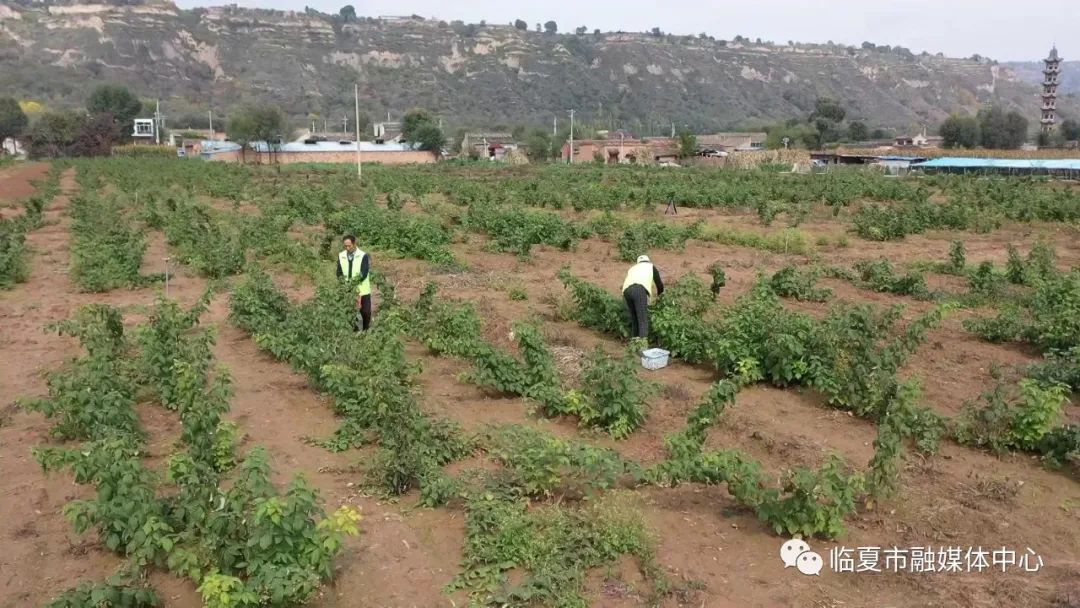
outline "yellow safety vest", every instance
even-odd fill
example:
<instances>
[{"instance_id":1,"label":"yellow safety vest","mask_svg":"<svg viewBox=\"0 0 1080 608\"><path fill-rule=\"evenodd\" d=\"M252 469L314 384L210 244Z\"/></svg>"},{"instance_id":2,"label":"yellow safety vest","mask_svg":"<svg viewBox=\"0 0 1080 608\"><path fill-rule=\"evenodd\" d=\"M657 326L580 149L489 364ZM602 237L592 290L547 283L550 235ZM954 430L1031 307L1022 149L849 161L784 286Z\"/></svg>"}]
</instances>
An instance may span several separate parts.
<instances>
[{"instance_id":1,"label":"yellow safety vest","mask_svg":"<svg viewBox=\"0 0 1080 608\"><path fill-rule=\"evenodd\" d=\"M623 284L624 291L629 287L633 285L640 285L644 287L648 290L650 298L656 298L656 290L653 278L654 275L653 264L646 262L636 264L629 269Z\"/></svg>"},{"instance_id":2,"label":"yellow safety vest","mask_svg":"<svg viewBox=\"0 0 1080 608\"><path fill-rule=\"evenodd\" d=\"M350 266L348 258L348 252L343 250L339 254L339 264L342 274L347 280L354 281L358 279L361 273L361 268L363 257L367 254L363 251L358 249L353 254L353 262L350 274ZM357 293L362 296L371 294L370 275L370 268L369 275L362 281L358 282L357 287Z\"/></svg>"}]
</instances>

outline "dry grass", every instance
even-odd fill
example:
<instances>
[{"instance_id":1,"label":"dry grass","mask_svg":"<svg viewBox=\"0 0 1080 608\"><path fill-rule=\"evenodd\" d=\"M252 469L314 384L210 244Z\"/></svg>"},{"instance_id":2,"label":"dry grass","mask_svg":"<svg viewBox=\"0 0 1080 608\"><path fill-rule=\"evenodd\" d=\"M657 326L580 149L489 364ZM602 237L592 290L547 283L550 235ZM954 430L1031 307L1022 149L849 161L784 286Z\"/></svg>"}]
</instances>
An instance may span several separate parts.
<instances>
[{"instance_id":1,"label":"dry grass","mask_svg":"<svg viewBox=\"0 0 1080 608\"><path fill-rule=\"evenodd\" d=\"M684 403L691 400L692 396L687 387L681 383L677 383L675 384L665 384L662 391L663 397L673 402L680 403Z\"/></svg>"},{"instance_id":2,"label":"dry grass","mask_svg":"<svg viewBox=\"0 0 1080 608\"><path fill-rule=\"evenodd\" d=\"M576 384L580 379L583 369L583 362L585 358L585 351L579 348L572 346L552 346L551 351L554 358L557 370L564 381L568 384Z\"/></svg>"},{"instance_id":3,"label":"dry grass","mask_svg":"<svg viewBox=\"0 0 1080 608\"><path fill-rule=\"evenodd\" d=\"M1023 481L1015 481L1007 479L985 478L977 478L974 483L961 485L958 494L958 499L960 503L971 508L977 508L981 505L990 504L997 504L1007 506L1012 506L1023 485Z\"/></svg>"}]
</instances>

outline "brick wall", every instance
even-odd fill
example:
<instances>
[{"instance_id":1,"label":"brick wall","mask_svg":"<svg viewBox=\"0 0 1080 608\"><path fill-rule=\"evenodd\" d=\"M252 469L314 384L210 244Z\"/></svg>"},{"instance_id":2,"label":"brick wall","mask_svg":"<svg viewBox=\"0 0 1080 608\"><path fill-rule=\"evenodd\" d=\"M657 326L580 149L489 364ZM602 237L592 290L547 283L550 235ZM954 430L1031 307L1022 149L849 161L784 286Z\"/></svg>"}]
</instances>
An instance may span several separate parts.
<instances>
[{"instance_id":1,"label":"brick wall","mask_svg":"<svg viewBox=\"0 0 1080 608\"><path fill-rule=\"evenodd\" d=\"M356 151L344 152L282 152L273 154L273 162L280 164L313 163L356 163ZM380 152L368 152L364 151L361 158L363 163L392 164L423 164L437 162L434 153L424 151ZM228 151L209 155L209 160L221 162L238 162L242 159L239 151ZM247 164L260 164L270 162L268 153L257 154L249 150L245 157Z\"/></svg>"}]
</instances>

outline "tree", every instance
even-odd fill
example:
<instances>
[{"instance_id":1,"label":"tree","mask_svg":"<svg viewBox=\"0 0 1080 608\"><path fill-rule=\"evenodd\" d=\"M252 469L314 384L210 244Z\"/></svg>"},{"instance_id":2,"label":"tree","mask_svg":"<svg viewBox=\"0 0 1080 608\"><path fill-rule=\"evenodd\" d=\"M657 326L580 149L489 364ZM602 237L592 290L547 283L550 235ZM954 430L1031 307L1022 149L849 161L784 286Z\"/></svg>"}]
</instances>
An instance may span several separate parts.
<instances>
[{"instance_id":1,"label":"tree","mask_svg":"<svg viewBox=\"0 0 1080 608\"><path fill-rule=\"evenodd\" d=\"M1006 121L1005 125L1007 137L1006 141L1010 149L1017 149L1022 147L1028 140L1028 120L1016 110L1009 112L1006 116Z\"/></svg>"},{"instance_id":2,"label":"tree","mask_svg":"<svg viewBox=\"0 0 1080 608\"><path fill-rule=\"evenodd\" d=\"M583 26L579 26L575 31L576 35L581 36L585 35L588 32L587 27Z\"/></svg>"},{"instance_id":3,"label":"tree","mask_svg":"<svg viewBox=\"0 0 1080 608\"><path fill-rule=\"evenodd\" d=\"M810 116L811 121L821 118L829 120L836 123L842 122L846 116L846 112L839 102L830 98L825 98L821 97L816 100L815 105L815 109Z\"/></svg>"},{"instance_id":4,"label":"tree","mask_svg":"<svg viewBox=\"0 0 1080 608\"><path fill-rule=\"evenodd\" d=\"M250 104L231 111L226 130L230 140L240 145L244 154L243 150L256 142L266 142L268 146L272 146L279 141L279 138L284 136L285 120L281 110L274 106L263 104Z\"/></svg>"},{"instance_id":5,"label":"tree","mask_svg":"<svg viewBox=\"0 0 1080 608\"><path fill-rule=\"evenodd\" d=\"M651 35L658 38L663 36L663 33L660 27L653 27L651 31Z\"/></svg>"},{"instance_id":6,"label":"tree","mask_svg":"<svg viewBox=\"0 0 1080 608\"><path fill-rule=\"evenodd\" d=\"M345 5L339 10L339 14L344 22L348 22L355 21L357 17L355 9L352 5Z\"/></svg>"},{"instance_id":7,"label":"tree","mask_svg":"<svg viewBox=\"0 0 1080 608\"><path fill-rule=\"evenodd\" d=\"M445 136L437 124L431 123L426 123L416 130L413 141L418 144L420 150L433 152L437 155L441 155L446 142Z\"/></svg>"},{"instance_id":8,"label":"tree","mask_svg":"<svg viewBox=\"0 0 1080 608\"><path fill-rule=\"evenodd\" d=\"M820 147L820 135L816 129L807 123L796 120L789 124L780 124L768 129L766 147L770 149L784 149L783 139L788 138L788 148L796 148L800 147L811 148Z\"/></svg>"},{"instance_id":9,"label":"tree","mask_svg":"<svg viewBox=\"0 0 1080 608\"><path fill-rule=\"evenodd\" d=\"M9 137L16 138L22 135L25 131L28 124L28 119L19 104L14 98L8 97L2 97L0 100L0 142Z\"/></svg>"},{"instance_id":10,"label":"tree","mask_svg":"<svg viewBox=\"0 0 1080 608\"><path fill-rule=\"evenodd\" d=\"M106 156L110 154L112 146L120 137L119 126L114 117L107 113L102 113L91 116L82 112L46 112L37 118L26 133L26 140L30 156L34 158L52 158L66 156Z\"/></svg>"},{"instance_id":11,"label":"tree","mask_svg":"<svg viewBox=\"0 0 1080 608\"><path fill-rule=\"evenodd\" d=\"M121 125L109 113L99 113L85 118L76 133L74 139L65 151L65 155L80 157L107 156L111 154L113 144L121 139Z\"/></svg>"},{"instance_id":12,"label":"tree","mask_svg":"<svg viewBox=\"0 0 1080 608\"><path fill-rule=\"evenodd\" d=\"M844 108L834 99L820 97L816 99L814 109L807 119L817 132L817 136L804 135L803 140L810 148L817 148L826 143L838 141L844 134L840 126L846 115Z\"/></svg>"},{"instance_id":13,"label":"tree","mask_svg":"<svg viewBox=\"0 0 1080 608\"><path fill-rule=\"evenodd\" d=\"M1027 119L1015 111L1005 113L999 106L994 106L987 110L982 110L977 114L980 146L991 149L1017 149L1027 141Z\"/></svg>"},{"instance_id":14,"label":"tree","mask_svg":"<svg viewBox=\"0 0 1080 608\"><path fill-rule=\"evenodd\" d=\"M883 140L889 138L889 135L884 129L878 128L874 129L870 135L870 138L874 140Z\"/></svg>"},{"instance_id":15,"label":"tree","mask_svg":"<svg viewBox=\"0 0 1080 608\"><path fill-rule=\"evenodd\" d=\"M852 121L848 126L848 130L847 135L850 140L858 142L860 141L864 141L870 138L870 133L866 124L860 121Z\"/></svg>"},{"instance_id":16,"label":"tree","mask_svg":"<svg viewBox=\"0 0 1080 608\"><path fill-rule=\"evenodd\" d=\"M527 24L524 20L518 19L514 23L514 27L518 30L525 31L529 28Z\"/></svg>"},{"instance_id":17,"label":"tree","mask_svg":"<svg viewBox=\"0 0 1080 608\"><path fill-rule=\"evenodd\" d=\"M546 129L534 129L528 136L524 143L525 145L528 157L534 162L541 162L546 160L551 156L552 148L552 140L551 136Z\"/></svg>"},{"instance_id":18,"label":"tree","mask_svg":"<svg viewBox=\"0 0 1080 608\"><path fill-rule=\"evenodd\" d=\"M115 128L107 131L115 135L117 140L129 138L133 130L134 119L139 113L142 108L142 102L125 87L117 85L99 85L91 94L87 102L87 109L92 116L108 115L114 123ZM87 144L82 147L85 149L101 149L95 146ZM95 155L75 151L74 156ZM96 128L101 128L101 124L95 122Z\"/></svg>"},{"instance_id":19,"label":"tree","mask_svg":"<svg viewBox=\"0 0 1080 608\"><path fill-rule=\"evenodd\" d=\"M679 143L679 154L680 158L686 158L696 156L698 151L697 138L690 130L683 130L678 133Z\"/></svg>"},{"instance_id":20,"label":"tree","mask_svg":"<svg viewBox=\"0 0 1080 608\"><path fill-rule=\"evenodd\" d=\"M418 130L423 126L427 124L435 123L436 121L432 113L425 109L418 108L408 111L404 116L402 122L402 137L407 141L415 141L415 137Z\"/></svg>"},{"instance_id":21,"label":"tree","mask_svg":"<svg viewBox=\"0 0 1080 608\"><path fill-rule=\"evenodd\" d=\"M545 33L555 35L558 31L558 27L556 21L550 20L544 24L544 29Z\"/></svg>"},{"instance_id":22,"label":"tree","mask_svg":"<svg viewBox=\"0 0 1080 608\"><path fill-rule=\"evenodd\" d=\"M130 92L127 88L119 85L99 85L90 95L87 102L87 110L92 114L109 114L120 127L125 128L129 126L142 109L142 104L137 97Z\"/></svg>"},{"instance_id":23,"label":"tree","mask_svg":"<svg viewBox=\"0 0 1080 608\"><path fill-rule=\"evenodd\" d=\"M551 141L550 156L553 158L558 159L562 157L564 144L565 145L569 138L569 134L568 130L560 130L552 136ZM576 133L574 137L578 137Z\"/></svg>"},{"instance_id":24,"label":"tree","mask_svg":"<svg viewBox=\"0 0 1080 608\"><path fill-rule=\"evenodd\" d=\"M1054 146L1056 143L1052 134L1044 131L1040 131L1037 136L1036 144L1040 148L1044 148Z\"/></svg>"},{"instance_id":25,"label":"tree","mask_svg":"<svg viewBox=\"0 0 1080 608\"><path fill-rule=\"evenodd\" d=\"M1061 126L1061 132L1066 140L1071 141L1080 140L1080 121L1072 119L1066 119Z\"/></svg>"},{"instance_id":26,"label":"tree","mask_svg":"<svg viewBox=\"0 0 1080 608\"><path fill-rule=\"evenodd\" d=\"M31 158L55 158L65 155L69 146L74 142L86 119L84 114L76 112L68 112L48 111L41 114L30 126L26 134L27 149Z\"/></svg>"},{"instance_id":27,"label":"tree","mask_svg":"<svg viewBox=\"0 0 1080 608\"><path fill-rule=\"evenodd\" d=\"M28 119L34 119L45 111L44 107L40 102L29 100L24 100L19 102L19 105L23 112L27 115Z\"/></svg>"},{"instance_id":28,"label":"tree","mask_svg":"<svg viewBox=\"0 0 1080 608\"><path fill-rule=\"evenodd\" d=\"M971 148L979 144L979 125L977 120L973 117L954 114L944 121L938 133L944 138L943 146L947 148Z\"/></svg>"},{"instance_id":29,"label":"tree","mask_svg":"<svg viewBox=\"0 0 1080 608\"><path fill-rule=\"evenodd\" d=\"M407 141L417 144L421 150L434 152L440 154L446 141L444 135L438 125L434 116L427 109L414 109L406 113L402 122L402 137Z\"/></svg>"}]
</instances>

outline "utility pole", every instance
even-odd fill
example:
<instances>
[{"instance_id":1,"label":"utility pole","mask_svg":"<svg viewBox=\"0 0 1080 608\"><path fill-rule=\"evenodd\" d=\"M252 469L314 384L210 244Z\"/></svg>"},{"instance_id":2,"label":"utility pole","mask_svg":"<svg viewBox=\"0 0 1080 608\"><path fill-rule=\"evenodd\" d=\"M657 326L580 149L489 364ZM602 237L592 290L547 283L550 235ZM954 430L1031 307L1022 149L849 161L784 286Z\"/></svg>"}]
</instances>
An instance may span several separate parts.
<instances>
[{"instance_id":1,"label":"utility pole","mask_svg":"<svg viewBox=\"0 0 1080 608\"><path fill-rule=\"evenodd\" d=\"M573 156L574 150L573 145L574 139L574 116L576 110L572 109L569 111L571 124L570 123L569 146L569 162L572 166L573 162Z\"/></svg>"},{"instance_id":2,"label":"utility pole","mask_svg":"<svg viewBox=\"0 0 1080 608\"><path fill-rule=\"evenodd\" d=\"M210 136L211 140L214 140L214 131L212 117L212 111L211 109L208 113L209 120Z\"/></svg>"},{"instance_id":3,"label":"utility pole","mask_svg":"<svg viewBox=\"0 0 1080 608\"><path fill-rule=\"evenodd\" d=\"M348 118L346 113L343 117L343 133L348 133L349 131L347 124Z\"/></svg>"},{"instance_id":4,"label":"utility pole","mask_svg":"<svg viewBox=\"0 0 1080 608\"><path fill-rule=\"evenodd\" d=\"M553 117L553 137L557 137L557 115Z\"/></svg>"},{"instance_id":5,"label":"utility pole","mask_svg":"<svg viewBox=\"0 0 1080 608\"><path fill-rule=\"evenodd\" d=\"M160 100L156 100L155 112L154 116L155 134L155 141L156 145L160 145L160 136L162 117L160 111Z\"/></svg>"},{"instance_id":6,"label":"utility pole","mask_svg":"<svg viewBox=\"0 0 1080 608\"><path fill-rule=\"evenodd\" d=\"M353 84L353 92L356 96L356 180L363 184L364 176L360 167L360 84Z\"/></svg>"},{"instance_id":7,"label":"utility pole","mask_svg":"<svg viewBox=\"0 0 1080 608\"><path fill-rule=\"evenodd\" d=\"M671 137L674 138L675 136L675 124L673 120L671 123Z\"/></svg>"}]
</instances>

